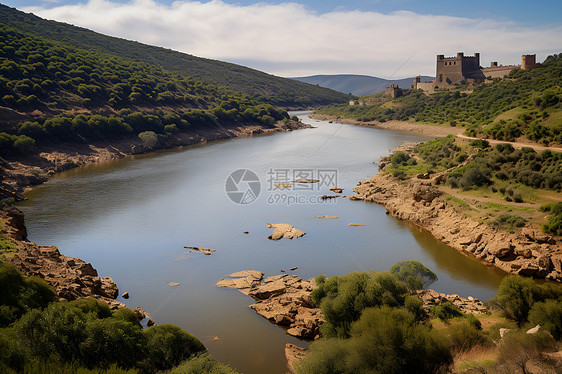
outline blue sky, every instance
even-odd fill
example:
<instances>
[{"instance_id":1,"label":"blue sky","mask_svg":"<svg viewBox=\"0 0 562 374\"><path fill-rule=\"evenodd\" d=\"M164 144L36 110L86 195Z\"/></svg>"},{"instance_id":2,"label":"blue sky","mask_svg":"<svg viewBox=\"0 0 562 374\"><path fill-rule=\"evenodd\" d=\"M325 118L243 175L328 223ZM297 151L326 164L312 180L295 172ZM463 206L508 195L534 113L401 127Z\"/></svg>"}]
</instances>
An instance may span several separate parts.
<instances>
[{"instance_id":1,"label":"blue sky","mask_svg":"<svg viewBox=\"0 0 562 374\"><path fill-rule=\"evenodd\" d=\"M467 1L445 0L349 0L344 2L331 0L271 1L237 0L225 0L224 2L232 4L248 5L266 2L266 3L279 4L289 2L298 2L320 13L330 12L336 9L371 11L386 13L402 10L407 10L417 13L424 14L445 15L461 17L507 19L528 24L543 23L560 24L562 16L562 0L535 1L525 0L471 0ZM5 0L1 2L12 7L43 6L53 7L68 4L84 3L84 0ZM169 5L177 0L158 0L158 2ZM113 2L126 3L130 0L116 0Z\"/></svg>"},{"instance_id":2,"label":"blue sky","mask_svg":"<svg viewBox=\"0 0 562 374\"><path fill-rule=\"evenodd\" d=\"M281 76L296 76L346 73L371 75L389 78L399 78L418 74L434 75L436 54L453 55L460 51L470 54L480 52L483 67L493 60L506 65L519 63L521 54L536 53L539 62L549 54L562 52L562 0L534 1L510 0L483 1L399 0L351 0L346 2L310 0L292 1L213 0L2 0L4 4L48 18L73 24L107 34L165 47L200 56L238 63Z\"/></svg>"}]
</instances>

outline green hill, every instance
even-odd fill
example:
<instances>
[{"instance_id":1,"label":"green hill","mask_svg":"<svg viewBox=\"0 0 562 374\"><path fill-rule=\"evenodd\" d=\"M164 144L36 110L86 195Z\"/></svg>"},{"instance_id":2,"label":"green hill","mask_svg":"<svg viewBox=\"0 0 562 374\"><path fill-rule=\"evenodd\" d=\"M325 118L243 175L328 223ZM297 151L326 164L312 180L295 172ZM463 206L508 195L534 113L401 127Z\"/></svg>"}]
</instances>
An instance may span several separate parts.
<instances>
[{"instance_id":1,"label":"green hill","mask_svg":"<svg viewBox=\"0 0 562 374\"><path fill-rule=\"evenodd\" d=\"M288 118L287 113L253 98L176 74L170 73L156 66L89 50L75 48L11 28L0 25L0 144L0 154L5 155L33 152L35 144L67 142L89 143L97 141L110 142L123 137L136 136L143 132L152 132L151 137L168 137L191 128L198 129L218 125L241 125L250 124L273 125L276 121Z\"/></svg>"},{"instance_id":2,"label":"green hill","mask_svg":"<svg viewBox=\"0 0 562 374\"><path fill-rule=\"evenodd\" d=\"M361 96L375 94L380 92L384 92L385 88L393 84L403 88L410 87L413 81L413 77L401 79L385 79L372 76L347 74L339 75L319 75L291 78L299 81L328 88L344 93L350 93L356 96ZM433 80L435 77L421 76L421 81Z\"/></svg>"},{"instance_id":3,"label":"green hill","mask_svg":"<svg viewBox=\"0 0 562 374\"><path fill-rule=\"evenodd\" d=\"M528 139L546 144L553 143L562 144L562 54L547 57L541 66L530 70L515 70L503 79L497 79L474 87L465 85L454 86L450 89L441 89L428 96L420 90L405 91L403 95L393 100L379 93L378 97L363 98L360 100L373 105L351 106L344 104L331 106L317 111L321 114L336 115L365 122L374 121L403 120L413 120L420 122L467 127L467 134L474 136L479 135L501 140L512 140L524 135Z\"/></svg>"},{"instance_id":4,"label":"green hill","mask_svg":"<svg viewBox=\"0 0 562 374\"><path fill-rule=\"evenodd\" d=\"M315 106L346 101L349 97L341 93L324 88L296 81L275 76L242 66L210 59L201 58L167 49L104 35L82 28L63 23L43 19L0 4L0 23L4 24L35 35L64 43L77 48L88 49L158 66L170 71L176 72L207 84L212 84L249 95L271 104L284 107L298 107Z\"/></svg>"}]
</instances>

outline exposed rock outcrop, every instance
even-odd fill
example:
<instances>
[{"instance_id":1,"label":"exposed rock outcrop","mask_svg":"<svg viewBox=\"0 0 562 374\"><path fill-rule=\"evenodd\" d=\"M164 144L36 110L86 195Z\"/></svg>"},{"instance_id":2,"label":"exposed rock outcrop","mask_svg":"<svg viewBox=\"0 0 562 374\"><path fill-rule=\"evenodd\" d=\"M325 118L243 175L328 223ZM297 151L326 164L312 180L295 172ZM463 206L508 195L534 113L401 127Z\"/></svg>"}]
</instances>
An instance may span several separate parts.
<instances>
[{"instance_id":1,"label":"exposed rock outcrop","mask_svg":"<svg viewBox=\"0 0 562 374\"><path fill-rule=\"evenodd\" d=\"M268 223L267 226L269 228L275 228L274 232L267 238L273 240L279 240L283 238L292 239L301 237L307 234L306 233L288 224L284 223L272 224Z\"/></svg>"},{"instance_id":2,"label":"exposed rock outcrop","mask_svg":"<svg viewBox=\"0 0 562 374\"><path fill-rule=\"evenodd\" d=\"M107 303L114 309L125 305L115 300L118 295L118 289L111 277L100 277L91 264L77 258L62 255L56 246L42 246L32 242L26 241L26 230L24 224L23 215L19 210L14 209L0 212L0 218L6 222L6 235L13 240L17 247L17 251L4 256L6 260L16 266L24 276L36 276L44 279L50 284L61 299L72 300L91 296Z\"/></svg>"},{"instance_id":3,"label":"exposed rock outcrop","mask_svg":"<svg viewBox=\"0 0 562 374\"><path fill-rule=\"evenodd\" d=\"M314 306L309 294L316 286L313 278L307 281L295 275L282 274L263 279L263 273L256 271L244 271L230 274L230 278L224 278L218 281L217 286L237 289L243 293L252 297L257 302L249 307L272 322L285 328L288 334L301 338L310 339L317 337L319 331L319 327L325 320L320 309Z\"/></svg>"},{"instance_id":4,"label":"exposed rock outcrop","mask_svg":"<svg viewBox=\"0 0 562 374\"><path fill-rule=\"evenodd\" d=\"M405 180L401 180L386 172L380 172L368 181L360 181L354 190L355 194L348 199L377 203L387 208L387 213L397 218L409 221L418 226L427 230L438 239L467 255L473 256L485 263L492 265L509 273L553 280L562 281L562 244L553 237L542 233L538 229L526 228L520 233L511 233L485 225L456 211L437 186L443 182L443 175L436 175L428 179L413 178Z\"/></svg>"},{"instance_id":5,"label":"exposed rock outcrop","mask_svg":"<svg viewBox=\"0 0 562 374\"><path fill-rule=\"evenodd\" d=\"M480 314L484 314L488 312L488 310L481 301L470 296L463 298L456 294L447 295L447 294L437 292L430 289L425 289L423 290L419 290L417 293L423 303L423 307L426 312L429 312L432 306L439 305L445 302L449 302L458 308L464 313L471 313L476 315Z\"/></svg>"}]
</instances>

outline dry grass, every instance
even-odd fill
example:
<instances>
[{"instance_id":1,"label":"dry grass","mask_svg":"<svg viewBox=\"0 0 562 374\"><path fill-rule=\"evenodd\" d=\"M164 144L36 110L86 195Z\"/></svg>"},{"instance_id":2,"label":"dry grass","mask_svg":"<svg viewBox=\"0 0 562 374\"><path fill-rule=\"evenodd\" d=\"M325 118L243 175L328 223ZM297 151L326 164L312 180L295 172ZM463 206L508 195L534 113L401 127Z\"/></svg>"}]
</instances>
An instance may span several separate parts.
<instances>
[{"instance_id":1,"label":"dry grass","mask_svg":"<svg viewBox=\"0 0 562 374\"><path fill-rule=\"evenodd\" d=\"M468 369L478 368L476 367L485 368L489 368L495 365L498 361L498 357L499 355L497 347L484 347L478 346L466 351L456 353L454 357L453 370L454 373L458 373Z\"/></svg>"}]
</instances>

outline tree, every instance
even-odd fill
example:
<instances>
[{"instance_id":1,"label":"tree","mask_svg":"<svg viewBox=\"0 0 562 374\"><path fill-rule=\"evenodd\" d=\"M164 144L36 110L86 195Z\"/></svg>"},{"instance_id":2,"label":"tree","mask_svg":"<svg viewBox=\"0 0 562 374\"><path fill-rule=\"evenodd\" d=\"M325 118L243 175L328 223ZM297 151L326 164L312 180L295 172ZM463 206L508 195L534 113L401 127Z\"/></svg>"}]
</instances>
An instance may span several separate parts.
<instances>
[{"instance_id":1,"label":"tree","mask_svg":"<svg viewBox=\"0 0 562 374\"><path fill-rule=\"evenodd\" d=\"M443 339L437 331L428 326L418 323L413 315L405 310L385 306L378 308L369 308L364 310L359 320L352 325L350 339L321 339L311 344L309 353L302 361L297 364L297 373L313 374L318 373L433 373L446 369L452 362L452 356L446 344L446 339Z\"/></svg>"},{"instance_id":2,"label":"tree","mask_svg":"<svg viewBox=\"0 0 562 374\"><path fill-rule=\"evenodd\" d=\"M143 145L148 148L152 148L156 146L158 143L158 138L157 134L152 131L146 131L139 133L138 136L142 141Z\"/></svg>"},{"instance_id":3,"label":"tree","mask_svg":"<svg viewBox=\"0 0 562 374\"><path fill-rule=\"evenodd\" d=\"M409 294L405 284L389 272L372 272L352 272L340 277L334 276L327 279L323 276L317 276L316 281L318 288L311 293L311 297L315 304L320 306L327 321L319 328L324 337L348 337L351 324L358 319L365 308L385 305L392 306L403 306L405 297Z\"/></svg>"},{"instance_id":4,"label":"tree","mask_svg":"<svg viewBox=\"0 0 562 374\"><path fill-rule=\"evenodd\" d=\"M426 288L438 279L437 275L431 270L418 261L414 260L404 260L395 264L390 268L390 272L406 284L411 292L419 289Z\"/></svg>"}]
</instances>

